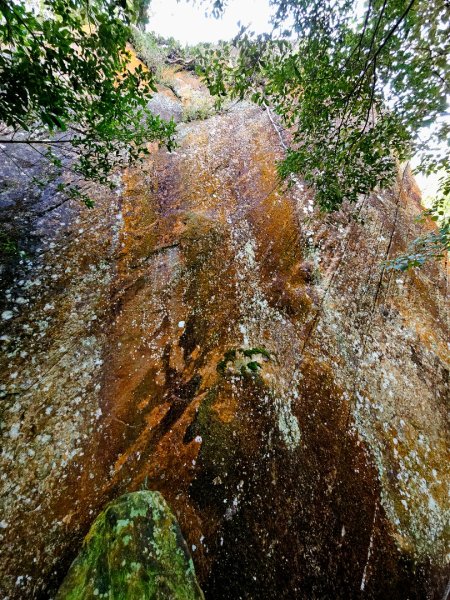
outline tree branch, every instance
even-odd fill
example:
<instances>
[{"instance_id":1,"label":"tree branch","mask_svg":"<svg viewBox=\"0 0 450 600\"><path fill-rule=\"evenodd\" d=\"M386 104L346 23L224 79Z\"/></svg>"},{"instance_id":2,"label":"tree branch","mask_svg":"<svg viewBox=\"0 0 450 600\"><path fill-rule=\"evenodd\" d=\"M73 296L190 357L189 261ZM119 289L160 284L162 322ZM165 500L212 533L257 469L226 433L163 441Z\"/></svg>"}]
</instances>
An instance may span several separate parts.
<instances>
[{"instance_id":1,"label":"tree branch","mask_svg":"<svg viewBox=\"0 0 450 600\"><path fill-rule=\"evenodd\" d=\"M29 144L27 145L36 144L55 144L68 143L72 143L72 140L36 140L32 139L22 140L13 140L15 139L2 140L0 137L0 144Z\"/></svg>"},{"instance_id":2,"label":"tree branch","mask_svg":"<svg viewBox=\"0 0 450 600\"><path fill-rule=\"evenodd\" d=\"M359 87L365 76L371 64L375 61L390 39L395 32L404 20L410 11L416 0L410 0L409 4L405 10L396 22L376 51L371 59L367 61L363 71L354 87L351 92L347 96L349 99Z\"/></svg>"},{"instance_id":3,"label":"tree branch","mask_svg":"<svg viewBox=\"0 0 450 600\"><path fill-rule=\"evenodd\" d=\"M358 50L358 55L356 60L358 60L360 55L360 51L361 47L367 27L372 7L373 0L369 0L369 4L368 9L366 13L363 29L360 35L359 43L354 47L343 66L344 70L347 67L354 53Z\"/></svg>"}]
</instances>

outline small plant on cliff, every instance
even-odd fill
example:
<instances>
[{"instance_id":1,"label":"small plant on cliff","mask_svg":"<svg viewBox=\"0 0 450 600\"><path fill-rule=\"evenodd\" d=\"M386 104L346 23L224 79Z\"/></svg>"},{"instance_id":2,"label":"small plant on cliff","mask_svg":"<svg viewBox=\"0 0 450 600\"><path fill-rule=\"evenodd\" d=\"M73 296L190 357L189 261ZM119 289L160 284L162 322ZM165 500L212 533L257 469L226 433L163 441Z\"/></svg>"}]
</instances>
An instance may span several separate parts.
<instances>
[{"instance_id":1,"label":"small plant on cliff","mask_svg":"<svg viewBox=\"0 0 450 600\"><path fill-rule=\"evenodd\" d=\"M2 231L0 231L0 255L15 255L19 253L19 247L17 241L12 238L9 234Z\"/></svg>"},{"instance_id":2,"label":"small plant on cliff","mask_svg":"<svg viewBox=\"0 0 450 600\"><path fill-rule=\"evenodd\" d=\"M117 166L142 159L148 152L146 142L157 141L171 148L174 142L175 125L151 114L146 105L156 89L153 74L139 66L133 70L128 68L130 55L125 46L130 36L129 23L139 21L144 5L149 3L106 0L46 0L41 3L41 11L37 14L26 1L0 0L0 66L1 80L0 113L0 143L10 147L2 152L14 163L14 148L24 144L53 168L53 178L59 177L68 170L72 173L68 196L81 198L89 207L92 202L79 182L89 180L102 184L111 184L110 175Z\"/></svg>"},{"instance_id":3,"label":"small plant on cliff","mask_svg":"<svg viewBox=\"0 0 450 600\"><path fill-rule=\"evenodd\" d=\"M268 360L270 360L271 356L269 352L264 348L260 347L255 347L248 349L244 349L242 350L242 354L247 357L251 358L255 355L260 355L264 357Z\"/></svg>"},{"instance_id":4,"label":"small plant on cliff","mask_svg":"<svg viewBox=\"0 0 450 600\"><path fill-rule=\"evenodd\" d=\"M272 359L271 354L265 348L257 347L252 348L240 348L228 350L224 355L223 359L217 364L217 372L222 375L224 375L228 372L237 374L238 373L244 376L251 374L257 374L262 367L262 363Z\"/></svg>"},{"instance_id":5,"label":"small plant on cliff","mask_svg":"<svg viewBox=\"0 0 450 600\"><path fill-rule=\"evenodd\" d=\"M430 208L424 212L418 220L423 223L429 218L438 223L438 229L427 233L419 237L410 243L406 252L387 262L387 267L392 270L404 271L412 267L419 267L429 260L435 260L444 258L446 253L450 251L450 175L441 181L440 192Z\"/></svg>"},{"instance_id":6,"label":"small plant on cliff","mask_svg":"<svg viewBox=\"0 0 450 600\"><path fill-rule=\"evenodd\" d=\"M214 114L214 107L212 102L207 98L206 99L201 97L197 98L191 98L191 102L183 107L182 120L184 122L189 122L199 120L203 120L207 119Z\"/></svg>"},{"instance_id":7,"label":"small plant on cliff","mask_svg":"<svg viewBox=\"0 0 450 600\"><path fill-rule=\"evenodd\" d=\"M149 69L154 75L156 80L160 81L163 76L163 72L167 65L168 52L163 45L159 43L155 36L148 32L144 32L137 28L133 27L131 40L138 57Z\"/></svg>"},{"instance_id":8,"label":"small plant on cliff","mask_svg":"<svg viewBox=\"0 0 450 600\"><path fill-rule=\"evenodd\" d=\"M282 178L298 175L315 190L316 201L324 211L337 209L344 201L353 202L376 187L384 187L394 183L399 163L420 151L422 158L420 169L429 173L450 169L448 153L432 150L449 144L448 100L450 91L450 5L447 0L367 0L363 6L361 0L271 0L275 9L272 33L257 36L243 27L235 40L202 54L202 74L211 92L221 100L227 96L241 98L248 97L268 110L273 109L290 133L286 157L278 166ZM427 247L439 246L448 249L448 233L443 224L435 239L423 241ZM422 143L417 135L418 129L434 125L428 142ZM215 15L220 14L227 2L216 0L209 3Z\"/></svg>"}]
</instances>

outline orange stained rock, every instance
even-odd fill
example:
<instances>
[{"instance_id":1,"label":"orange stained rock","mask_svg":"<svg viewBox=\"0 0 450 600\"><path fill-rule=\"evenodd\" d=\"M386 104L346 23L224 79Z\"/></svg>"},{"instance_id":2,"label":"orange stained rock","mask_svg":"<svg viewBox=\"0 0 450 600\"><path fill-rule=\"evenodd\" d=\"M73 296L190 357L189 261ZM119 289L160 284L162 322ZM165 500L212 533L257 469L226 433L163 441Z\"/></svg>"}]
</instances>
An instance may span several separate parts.
<instances>
[{"instance_id":1,"label":"orange stained rock","mask_svg":"<svg viewBox=\"0 0 450 600\"><path fill-rule=\"evenodd\" d=\"M23 281L48 278L33 301L31 294L9 326L17 347L9 347L2 366L10 396L5 396L4 454L7 486L2 489L7 527L0 529L6 568L1 572L11 599L52 594L93 520L107 501L125 492L145 487L160 491L176 514L188 543L207 598L358 598L363 578L368 597L402 600L441 592L443 546L445 542L446 424L445 403L448 397L448 370L445 277L440 265L404 275L381 272L380 266L392 248L402 248L417 227L412 218L419 211L414 190L405 179L402 195L394 190L360 201L356 219L353 206L329 216L310 210L311 189L280 187L275 166L283 151L265 111L245 103L208 119L181 124L179 146L175 153L154 150L141 166L124 172L121 196L98 191L97 212L51 212L42 220L48 235L67 221L58 252L43 254L43 269L19 274ZM263 348L271 357L258 365L222 372L216 368L233 350ZM203 88L193 76L173 71L173 86L187 106ZM23 286L11 284L11 297L26 296ZM14 585L23 573L31 574L32 584Z\"/></svg>"}]
</instances>

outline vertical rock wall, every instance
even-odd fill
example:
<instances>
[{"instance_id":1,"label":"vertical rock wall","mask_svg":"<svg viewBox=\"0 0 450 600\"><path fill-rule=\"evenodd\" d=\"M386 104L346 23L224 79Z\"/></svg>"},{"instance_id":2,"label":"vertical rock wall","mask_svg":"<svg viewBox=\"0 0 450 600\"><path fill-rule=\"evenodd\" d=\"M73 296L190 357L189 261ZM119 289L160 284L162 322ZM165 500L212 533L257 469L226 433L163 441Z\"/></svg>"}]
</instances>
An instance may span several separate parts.
<instances>
[{"instance_id":1,"label":"vertical rock wall","mask_svg":"<svg viewBox=\"0 0 450 600\"><path fill-rule=\"evenodd\" d=\"M279 138L266 114L252 105L240 104L208 119L180 125L179 148L172 154L156 150L142 166L124 173L117 194L106 195L99 189L94 211L59 201L50 189L41 196L10 167L2 195L4 225L20 240L26 256L6 256L2 268L2 435L1 584L3 596L10 598L49 598L61 581L88 528L106 502L123 493L140 489L159 490L175 513L191 550L204 595L215 600L237 598L443 598L448 542L448 385L449 361L448 282L443 264L401 274L386 271L381 263L418 233L419 196L408 170L401 173L395 189L360 200L357 206L329 216L313 210L311 193L299 184L284 190L276 178L275 162L283 156ZM154 98L155 111L178 115L204 94L195 78L179 73L173 83L180 99L168 92ZM43 169L21 154L22 171Z\"/></svg>"}]
</instances>

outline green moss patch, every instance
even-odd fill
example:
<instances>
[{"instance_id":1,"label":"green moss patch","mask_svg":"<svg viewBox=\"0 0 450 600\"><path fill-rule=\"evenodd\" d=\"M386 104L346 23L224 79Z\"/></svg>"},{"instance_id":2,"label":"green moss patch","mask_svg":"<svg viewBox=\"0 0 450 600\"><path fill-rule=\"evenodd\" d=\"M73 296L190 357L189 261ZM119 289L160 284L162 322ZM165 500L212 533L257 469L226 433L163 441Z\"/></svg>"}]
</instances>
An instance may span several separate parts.
<instances>
[{"instance_id":1,"label":"green moss patch","mask_svg":"<svg viewBox=\"0 0 450 600\"><path fill-rule=\"evenodd\" d=\"M141 491L124 495L108 505L95 521L84 541L81 551L73 563L57 595L57 600L96 600L102 598L110 600L202 600L203 596L196 579L193 563L176 520L159 492Z\"/></svg>"}]
</instances>

